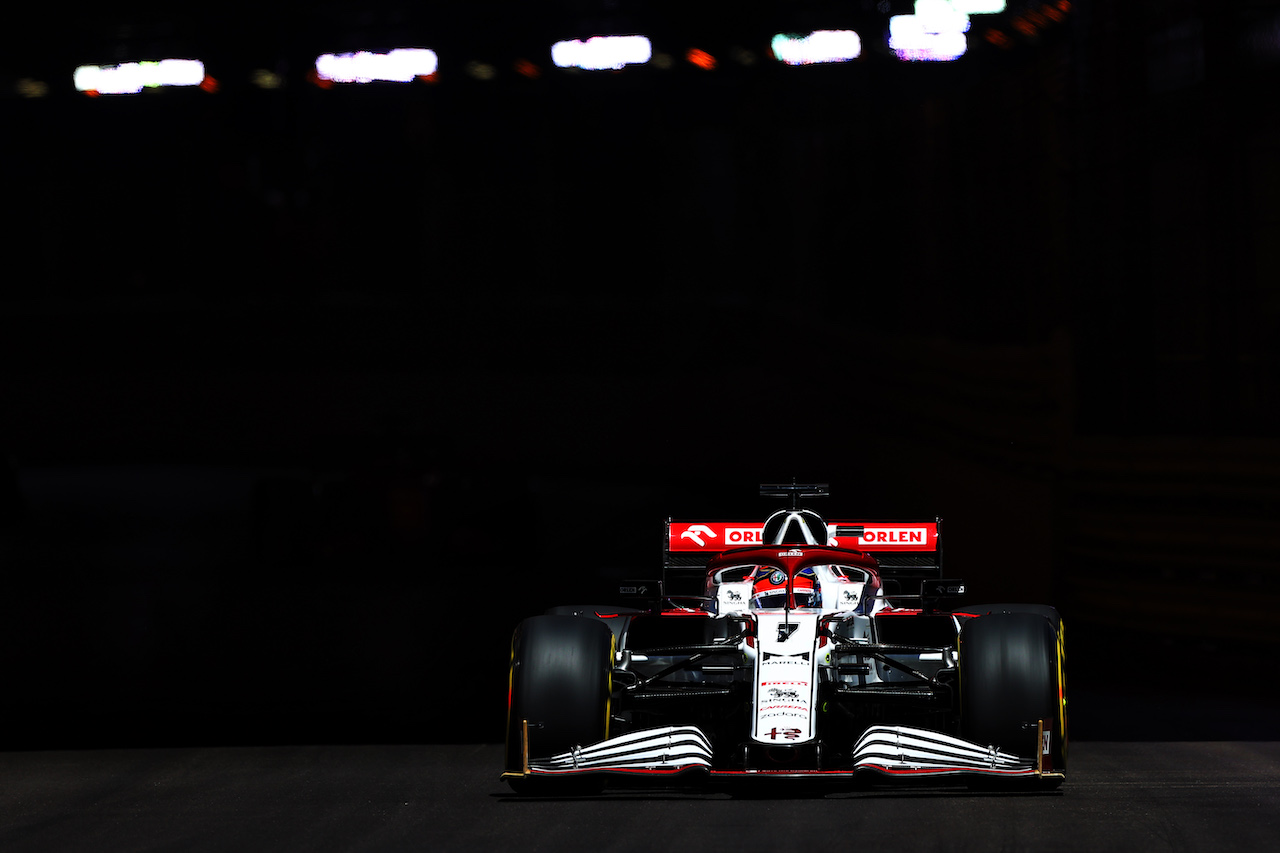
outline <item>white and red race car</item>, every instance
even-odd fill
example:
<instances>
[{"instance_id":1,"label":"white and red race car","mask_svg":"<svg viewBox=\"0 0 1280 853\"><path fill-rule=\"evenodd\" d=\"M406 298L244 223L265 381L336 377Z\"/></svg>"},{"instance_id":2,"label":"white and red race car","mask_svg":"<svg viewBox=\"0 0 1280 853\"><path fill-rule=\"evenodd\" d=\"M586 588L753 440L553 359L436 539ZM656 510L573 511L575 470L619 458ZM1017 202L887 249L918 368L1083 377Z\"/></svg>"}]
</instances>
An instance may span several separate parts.
<instances>
[{"instance_id":1,"label":"white and red race car","mask_svg":"<svg viewBox=\"0 0 1280 853\"><path fill-rule=\"evenodd\" d=\"M790 504L761 523L667 520L662 582L625 582L619 593L643 600L644 607L564 606L522 621L512 639L505 779L521 794L598 788L616 775L662 777L695 773L715 779L808 778L836 781L867 777L958 777L1054 788L1065 779L1068 742L1062 620L1052 607L1028 604L960 605L964 583L942 577L941 521L826 521L797 501L828 493L825 484L761 485L761 494L790 497Z\"/></svg>"}]
</instances>

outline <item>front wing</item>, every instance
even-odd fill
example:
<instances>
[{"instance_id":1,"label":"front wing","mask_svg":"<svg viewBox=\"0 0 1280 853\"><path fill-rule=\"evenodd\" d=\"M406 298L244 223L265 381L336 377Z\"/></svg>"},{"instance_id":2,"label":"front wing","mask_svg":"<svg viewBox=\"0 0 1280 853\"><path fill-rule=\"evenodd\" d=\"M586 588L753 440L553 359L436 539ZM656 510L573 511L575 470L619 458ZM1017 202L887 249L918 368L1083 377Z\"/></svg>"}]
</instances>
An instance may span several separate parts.
<instances>
[{"instance_id":1,"label":"front wing","mask_svg":"<svg viewBox=\"0 0 1280 853\"><path fill-rule=\"evenodd\" d=\"M1021 756L934 731L905 726L877 726L867 729L854 747L850 764L840 769L715 769L710 741L700 729L691 725L646 729L546 758L530 758L525 753L523 773L506 773L503 778L550 777L600 773L669 776L695 770L708 773L712 777L852 777L866 770L889 776L910 777L968 775L1005 778L1062 778L1048 767L1048 748L1036 757ZM1036 742L1047 745L1046 726L1042 720Z\"/></svg>"}]
</instances>

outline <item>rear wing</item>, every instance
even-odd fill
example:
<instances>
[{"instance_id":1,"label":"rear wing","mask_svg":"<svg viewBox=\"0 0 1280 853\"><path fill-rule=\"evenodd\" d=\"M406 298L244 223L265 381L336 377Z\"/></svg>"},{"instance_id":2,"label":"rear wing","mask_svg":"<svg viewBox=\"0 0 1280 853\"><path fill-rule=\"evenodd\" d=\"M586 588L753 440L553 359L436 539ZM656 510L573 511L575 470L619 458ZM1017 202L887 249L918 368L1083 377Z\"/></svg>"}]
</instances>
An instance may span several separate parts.
<instances>
[{"instance_id":1,"label":"rear wing","mask_svg":"<svg viewBox=\"0 0 1280 853\"><path fill-rule=\"evenodd\" d=\"M936 517L930 520L828 520L827 525L832 545L868 553L879 562L881 578L902 590L919 590L919 581L942 578L942 518ZM764 525L760 522L709 521L668 519L665 524L663 547L663 589L667 595L700 595L704 593L707 563L712 557L730 549L761 546Z\"/></svg>"}]
</instances>

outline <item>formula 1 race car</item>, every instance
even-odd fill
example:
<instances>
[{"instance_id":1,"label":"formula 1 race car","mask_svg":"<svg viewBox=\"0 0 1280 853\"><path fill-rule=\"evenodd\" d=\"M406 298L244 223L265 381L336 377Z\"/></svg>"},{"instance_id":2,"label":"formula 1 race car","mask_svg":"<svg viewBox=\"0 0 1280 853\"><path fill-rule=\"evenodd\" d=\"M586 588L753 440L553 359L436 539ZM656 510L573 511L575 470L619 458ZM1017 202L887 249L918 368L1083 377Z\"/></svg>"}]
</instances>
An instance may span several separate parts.
<instances>
[{"instance_id":1,"label":"formula 1 race car","mask_svg":"<svg viewBox=\"0 0 1280 853\"><path fill-rule=\"evenodd\" d=\"M1052 789L1065 779L1068 742L1062 619L1053 607L1025 604L961 605L964 582L942 577L941 521L826 521L798 500L827 494L826 485L761 485L761 494L790 498L790 507L773 513L764 523L667 520L662 581L624 581L619 592L638 606L562 606L520 622L513 636L504 778L519 794L599 790L611 775L663 777L696 773L716 779L812 778L830 781L941 776Z\"/></svg>"}]
</instances>

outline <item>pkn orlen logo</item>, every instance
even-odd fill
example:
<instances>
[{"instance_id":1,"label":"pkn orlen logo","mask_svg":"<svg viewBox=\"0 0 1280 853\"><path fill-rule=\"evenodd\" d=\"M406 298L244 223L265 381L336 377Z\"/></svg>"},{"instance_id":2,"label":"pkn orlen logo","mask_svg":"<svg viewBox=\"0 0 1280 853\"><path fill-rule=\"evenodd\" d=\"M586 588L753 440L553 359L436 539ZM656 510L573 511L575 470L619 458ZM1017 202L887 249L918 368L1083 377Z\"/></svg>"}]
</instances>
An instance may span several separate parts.
<instances>
[{"instance_id":1,"label":"pkn orlen logo","mask_svg":"<svg viewBox=\"0 0 1280 853\"><path fill-rule=\"evenodd\" d=\"M894 527L890 528L867 528L858 539L859 544L871 546L878 545L926 545L928 541L928 529L923 527Z\"/></svg>"},{"instance_id":2,"label":"pkn orlen logo","mask_svg":"<svg viewBox=\"0 0 1280 853\"><path fill-rule=\"evenodd\" d=\"M707 541L702 537L716 538L717 534L705 524L695 524L689 526L681 535L681 539L688 539L695 543L698 547L704 547Z\"/></svg>"},{"instance_id":3,"label":"pkn orlen logo","mask_svg":"<svg viewBox=\"0 0 1280 853\"><path fill-rule=\"evenodd\" d=\"M741 546L763 544L763 526L759 527L729 527L725 529L725 540L727 545L734 546Z\"/></svg>"},{"instance_id":4,"label":"pkn orlen logo","mask_svg":"<svg viewBox=\"0 0 1280 853\"><path fill-rule=\"evenodd\" d=\"M753 527L726 527L722 528L723 538L723 543L712 542L721 535L709 525L699 523L689 525L678 537L683 540L688 540L699 548L719 545L720 549L761 544L763 528L759 526Z\"/></svg>"}]
</instances>

